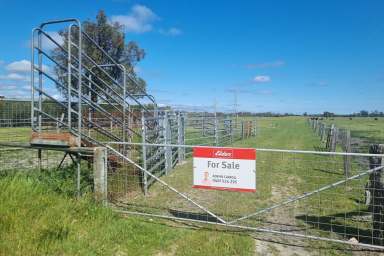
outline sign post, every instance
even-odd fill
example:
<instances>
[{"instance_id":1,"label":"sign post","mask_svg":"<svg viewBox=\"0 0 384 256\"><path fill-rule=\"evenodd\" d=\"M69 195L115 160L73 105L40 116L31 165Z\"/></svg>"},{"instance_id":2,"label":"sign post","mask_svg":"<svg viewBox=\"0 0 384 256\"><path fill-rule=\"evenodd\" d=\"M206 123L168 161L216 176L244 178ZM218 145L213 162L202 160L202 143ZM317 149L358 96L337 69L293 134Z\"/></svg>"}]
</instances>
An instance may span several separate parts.
<instances>
[{"instance_id":1,"label":"sign post","mask_svg":"<svg viewBox=\"0 0 384 256\"><path fill-rule=\"evenodd\" d=\"M244 192L256 192L256 150L248 148L239 148L195 147L193 149L193 188L219 190L224 190Z\"/></svg>"}]
</instances>

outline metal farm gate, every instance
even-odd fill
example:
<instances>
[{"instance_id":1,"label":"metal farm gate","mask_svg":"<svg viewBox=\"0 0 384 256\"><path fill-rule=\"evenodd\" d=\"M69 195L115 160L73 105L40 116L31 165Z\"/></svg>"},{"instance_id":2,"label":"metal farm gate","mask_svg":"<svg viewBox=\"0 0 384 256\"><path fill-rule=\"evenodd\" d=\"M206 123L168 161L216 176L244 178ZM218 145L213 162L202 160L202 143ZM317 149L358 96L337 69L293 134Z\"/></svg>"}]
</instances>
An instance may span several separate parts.
<instances>
[{"instance_id":1,"label":"metal farm gate","mask_svg":"<svg viewBox=\"0 0 384 256\"><path fill-rule=\"evenodd\" d=\"M158 176L122 155L121 168L127 169L129 165L134 166L156 182L144 193L137 189L140 185L135 173L122 172L109 168L108 175L108 198L110 205L119 212L215 225L229 229L240 229L257 232L265 232L287 238L309 239L325 246L330 242L345 244L345 248L356 245L378 249L383 249L384 227L384 189L371 188L374 199L366 198L368 184L384 169L381 160L383 154L369 154L267 149L256 149L256 192L244 192L198 189L193 188L193 166L190 159L166 175ZM170 150L189 149L203 146L168 144L132 143L137 148L151 148L166 147ZM346 157L350 160L349 175L344 173ZM219 149L229 149L225 147L215 147ZM108 146L110 152L115 150Z\"/></svg>"}]
</instances>

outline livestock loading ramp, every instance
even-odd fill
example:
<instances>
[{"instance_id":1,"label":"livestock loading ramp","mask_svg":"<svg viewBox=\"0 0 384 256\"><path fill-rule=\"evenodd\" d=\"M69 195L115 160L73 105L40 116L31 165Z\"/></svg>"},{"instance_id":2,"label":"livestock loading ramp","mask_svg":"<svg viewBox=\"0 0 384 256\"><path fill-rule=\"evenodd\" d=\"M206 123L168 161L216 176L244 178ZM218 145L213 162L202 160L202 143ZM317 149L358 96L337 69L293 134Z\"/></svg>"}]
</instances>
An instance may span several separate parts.
<instances>
[{"instance_id":1,"label":"livestock loading ramp","mask_svg":"<svg viewBox=\"0 0 384 256\"><path fill-rule=\"evenodd\" d=\"M126 67L110 57L106 51L96 43L94 39L82 30L80 21L73 19L48 21L33 30L32 37L31 78L32 98L32 131L39 133L57 133L68 132L75 136L78 146L84 145L103 145L107 141L130 141L133 136L141 137L141 133L130 126L131 120L137 116L137 111L131 110L133 104L144 111L146 115L151 116L156 112L156 103L153 97L143 91L140 95L128 93L127 87L139 87L135 79L126 69ZM60 32L62 36L59 40L52 37L52 30L46 31L50 26L65 25ZM151 108L140 101L148 98L152 103ZM88 55L90 51L99 56L97 60Z\"/></svg>"},{"instance_id":2,"label":"livestock loading ramp","mask_svg":"<svg viewBox=\"0 0 384 256\"><path fill-rule=\"evenodd\" d=\"M32 31L31 50L31 124L32 130L31 145L53 147L85 147L106 146L106 142L131 142L135 140L142 141L142 131L134 124L143 117L152 118L157 116L157 105L154 97L146 93L138 84L137 80L127 68L114 59L96 42L95 35L91 36L84 31L81 22L76 19L64 19L45 22ZM137 160L137 156L132 156L129 145L119 145L114 148L119 153ZM111 166L116 166L119 157L112 152L108 158ZM155 121L144 124L148 130L156 130L159 123ZM136 92L131 94L128 88Z\"/></svg>"}]
</instances>

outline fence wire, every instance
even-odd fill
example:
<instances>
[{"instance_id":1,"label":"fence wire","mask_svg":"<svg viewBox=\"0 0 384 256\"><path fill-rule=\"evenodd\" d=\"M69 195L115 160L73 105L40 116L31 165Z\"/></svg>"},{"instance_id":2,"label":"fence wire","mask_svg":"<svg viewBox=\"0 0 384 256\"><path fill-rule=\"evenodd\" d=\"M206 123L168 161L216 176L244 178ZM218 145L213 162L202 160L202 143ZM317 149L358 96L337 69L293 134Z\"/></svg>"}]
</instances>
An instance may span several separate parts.
<instances>
[{"instance_id":1,"label":"fence wire","mask_svg":"<svg viewBox=\"0 0 384 256\"><path fill-rule=\"evenodd\" d=\"M239 227L252 230L279 233L290 236L301 236L323 241L337 241L348 244L361 244L374 247L383 245L384 190L381 186L368 187L374 176L382 171L381 163L369 166L369 155L359 154L350 155L350 171L347 175L344 170L344 154L316 154L316 152L302 153L287 150L282 152L266 149L257 150L256 193L249 193L196 189L192 188L193 182L193 168L191 160L179 165L172 172L160 177L149 187L146 195L142 192L141 177L145 170L125 160L119 160L114 168L108 170L108 190L110 202L121 210L133 213L219 224L229 227ZM142 146L135 144L136 149Z\"/></svg>"}]
</instances>

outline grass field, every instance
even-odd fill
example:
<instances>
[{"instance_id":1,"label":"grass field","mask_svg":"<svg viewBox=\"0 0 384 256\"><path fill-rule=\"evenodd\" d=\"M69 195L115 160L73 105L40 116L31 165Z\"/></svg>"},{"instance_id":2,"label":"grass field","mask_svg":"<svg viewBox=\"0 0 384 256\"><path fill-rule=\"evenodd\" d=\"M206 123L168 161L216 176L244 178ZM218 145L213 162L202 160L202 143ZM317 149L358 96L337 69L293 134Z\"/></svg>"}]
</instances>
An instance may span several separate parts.
<instances>
[{"instance_id":1,"label":"grass field","mask_svg":"<svg viewBox=\"0 0 384 256\"><path fill-rule=\"evenodd\" d=\"M216 231L194 225L186 226L179 223L136 217L121 218L110 210L99 207L87 196L79 200L73 200L74 171L38 173L14 175L4 175L0 177L0 255L16 254L21 255L38 254L61 255L199 255L263 255L258 246L266 246L271 255L283 255L289 251L293 256L296 249L299 255L315 255L321 251L313 248L325 247L321 252L327 255L351 255L357 252L344 251L345 247L336 245L329 249L329 243L306 241L301 249L273 244L267 244L244 233ZM257 192L251 194L211 191L192 189L192 164L190 158L185 164L177 166L170 175L162 177L165 181L221 216L232 219L281 201L287 198L343 178L342 158L292 155L284 153L257 152ZM361 203L363 198L363 189L366 178L315 196L289 207L285 207L268 215L242 222L243 225L251 225L259 227L264 221L277 223L286 228L291 224L313 234L343 238L343 234L347 234L346 239L353 235L361 241L369 238L369 223L361 223L350 221L367 213L367 208ZM312 150L317 149L320 145L319 139L306 124L305 118L298 117L258 118L259 126L258 137L236 142L234 146L247 147L299 149ZM132 209L169 215L171 210L187 213L200 212L156 182L150 189L149 196L144 197L139 193L134 193L123 199L123 203ZM352 170L356 172L365 168L354 162ZM88 187L84 185L84 191L89 191Z\"/></svg>"},{"instance_id":2,"label":"grass field","mask_svg":"<svg viewBox=\"0 0 384 256\"><path fill-rule=\"evenodd\" d=\"M372 117L355 117L351 118L343 117L337 117L333 118L324 119L324 122L330 124L335 124L339 128L343 128L351 130L351 137L356 139L356 138L361 140L361 142L358 141L354 143L359 143L362 145L358 148L363 151L368 151L368 144L373 143L384 143L384 118L380 117L376 120Z\"/></svg>"},{"instance_id":3,"label":"grass field","mask_svg":"<svg viewBox=\"0 0 384 256\"><path fill-rule=\"evenodd\" d=\"M73 199L74 178L69 169L66 173L46 174L35 172L27 174L9 175L0 177L0 255L157 255L165 255L169 253L173 255L199 255L203 252L212 255L250 255L253 250L253 240L249 237L235 234L211 231L172 227L169 223L160 221L134 217L122 218L109 209L100 207L93 203L89 196L85 196L80 200ZM87 192L87 187L82 189Z\"/></svg>"},{"instance_id":4,"label":"grass field","mask_svg":"<svg viewBox=\"0 0 384 256\"><path fill-rule=\"evenodd\" d=\"M226 220L232 220L302 193L314 190L320 187L334 182L343 179L343 157L338 157L307 155L299 155L283 153L257 152L257 192L249 194L243 193L192 189L192 161L188 161L183 165L178 166L170 175L163 177L164 181ZM348 239L352 237L358 237L359 241L370 243L370 224L355 222L354 218L361 218L368 214L368 208L363 205L364 187L366 178L349 182L347 186L340 186L286 207L281 208L266 215L240 222L240 224L256 227L261 227L268 221L275 221L280 228L286 228L293 225L313 235ZM322 146L318 138L308 126L305 119L300 117L266 118L259 119L259 133L257 137L237 142L233 146L244 147L275 148L315 150ZM131 193L125 198L120 198L119 205L130 210L174 216L195 218L205 220L211 219L206 214L160 184L156 183L150 189L149 195L145 197L140 193ZM351 175L369 168L353 160Z\"/></svg>"}]
</instances>

